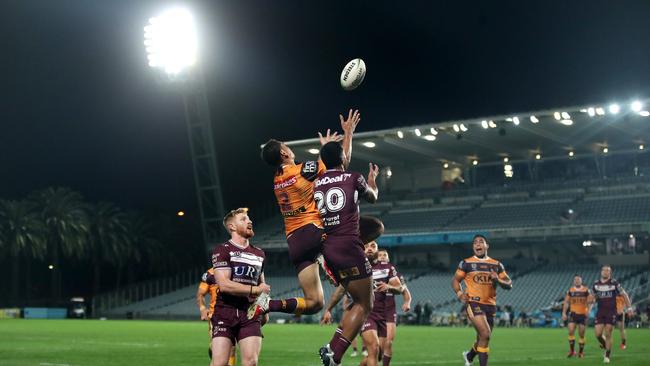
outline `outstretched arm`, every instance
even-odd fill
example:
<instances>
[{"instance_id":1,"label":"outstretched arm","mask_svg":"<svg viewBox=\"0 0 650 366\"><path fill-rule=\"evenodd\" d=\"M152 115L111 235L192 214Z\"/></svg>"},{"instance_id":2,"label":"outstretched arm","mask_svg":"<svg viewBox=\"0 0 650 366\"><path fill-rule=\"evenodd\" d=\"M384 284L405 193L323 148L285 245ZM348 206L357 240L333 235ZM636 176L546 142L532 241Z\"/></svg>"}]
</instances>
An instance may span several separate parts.
<instances>
[{"instance_id":1,"label":"outstretched arm","mask_svg":"<svg viewBox=\"0 0 650 366\"><path fill-rule=\"evenodd\" d=\"M378 176L379 170L378 166L371 163L369 163L369 169L367 181L367 190L365 191L364 198L367 202L371 203L375 203L378 198L378 188L376 182L376 177Z\"/></svg>"},{"instance_id":2,"label":"outstretched arm","mask_svg":"<svg viewBox=\"0 0 650 366\"><path fill-rule=\"evenodd\" d=\"M344 119L343 115L339 115L342 128L344 132L344 136L342 144L345 158L344 163L344 168L348 169L346 168L350 165L352 150L352 138L357 125L360 121L361 117L359 111L350 109L348 113L348 118Z\"/></svg>"}]
</instances>

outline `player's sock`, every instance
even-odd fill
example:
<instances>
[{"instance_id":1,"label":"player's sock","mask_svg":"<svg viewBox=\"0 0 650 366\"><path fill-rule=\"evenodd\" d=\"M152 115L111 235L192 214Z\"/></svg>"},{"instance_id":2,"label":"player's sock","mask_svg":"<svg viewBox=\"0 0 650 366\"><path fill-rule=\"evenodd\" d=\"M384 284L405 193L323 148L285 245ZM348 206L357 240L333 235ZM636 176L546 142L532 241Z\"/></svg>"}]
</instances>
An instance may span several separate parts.
<instances>
[{"instance_id":1,"label":"player's sock","mask_svg":"<svg viewBox=\"0 0 650 366\"><path fill-rule=\"evenodd\" d=\"M306 304L304 298L297 297L299 298L293 298L278 300L269 300L269 312L278 312L294 314L299 315L305 310Z\"/></svg>"},{"instance_id":2,"label":"player's sock","mask_svg":"<svg viewBox=\"0 0 650 366\"><path fill-rule=\"evenodd\" d=\"M234 355L232 355L229 357L228 366L235 366L236 364L236 356Z\"/></svg>"},{"instance_id":3,"label":"player's sock","mask_svg":"<svg viewBox=\"0 0 650 366\"><path fill-rule=\"evenodd\" d=\"M487 366L488 362L488 356L489 348L487 347L477 347L476 351L477 351L478 356L479 360L479 365L482 366Z\"/></svg>"},{"instance_id":4,"label":"player's sock","mask_svg":"<svg viewBox=\"0 0 650 366\"><path fill-rule=\"evenodd\" d=\"M585 345L585 340L586 342L585 338L580 338L579 343L579 353L583 353Z\"/></svg>"},{"instance_id":5,"label":"player's sock","mask_svg":"<svg viewBox=\"0 0 650 366\"><path fill-rule=\"evenodd\" d=\"M383 355L382 366L389 366L392 357L385 354Z\"/></svg>"},{"instance_id":6,"label":"player's sock","mask_svg":"<svg viewBox=\"0 0 650 366\"><path fill-rule=\"evenodd\" d=\"M467 360L471 362L472 362L475 357L477 353L476 348L476 344L472 346L472 347L467 354Z\"/></svg>"},{"instance_id":7,"label":"player's sock","mask_svg":"<svg viewBox=\"0 0 650 366\"><path fill-rule=\"evenodd\" d=\"M626 345L626 340L624 337L621 342L622 345Z\"/></svg>"},{"instance_id":8,"label":"player's sock","mask_svg":"<svg viewBox=\"0 0 650 366\"><path fill-rule=\"evenodd\" d=\"M607 349L609 350L606 350L605 355L608 359L609 358L611 353L611 350Z\"/></svg>"},{"instance_id":9,"label":"player's sock","mask_svg":"<svg viewBox=\"0 0 650 366\"><path fill-rule=\"evenodd\" d=\"M602 337L597 337L598 340L603 349L606 347L606 342L604 338Z\"/></svg>"},{"instance_id":10,"label":"player's sock","mask_svg":"<svg viewBox=\"0 0 650 366\"><path fill-rule=\"evenodd\" d=\"M568 337L570 348L570 352L572 352L573 353L575 349L575 336L570 336Z\"/></svg>"},{"instance_id":11,"label":"player's sock","mask_svg":"<svg viewBox=\"0 0 650 366\"><path fill-rule=\"evenodd\" d=\"M353 351L356 352L358 351L357 347L353 347Z\"/></svg>"},{"instance_id":12,"label":"player's sock","mask_svg":"<svg viewBox=\"0 0 650 366\"><path fill-rule=\"evenodd\" d=\"M333 337L329 342L330 348L334 352L333 359L338 365L343 357L343 356L351 344L351 342L343 337L342 332L342 328L338 327Z\"/></svg>"}]
</instances>

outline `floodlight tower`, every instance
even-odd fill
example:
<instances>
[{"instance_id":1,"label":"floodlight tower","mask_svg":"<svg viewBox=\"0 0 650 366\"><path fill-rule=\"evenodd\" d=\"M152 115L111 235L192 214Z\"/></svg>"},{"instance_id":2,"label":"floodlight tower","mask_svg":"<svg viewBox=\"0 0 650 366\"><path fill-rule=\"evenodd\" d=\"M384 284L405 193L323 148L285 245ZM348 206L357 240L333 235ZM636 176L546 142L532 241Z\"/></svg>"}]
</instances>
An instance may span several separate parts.
<instances>
[{"instance_id":1,"label":"floodlight tower","mask_svg":"<svg viewBox=\"0 0 650 366\"><path fill-rule=\"evenodd\" d=\"M171 9L156 17L150 18L148 24L144 28L144 43L148 56L149 66L160 71L166 81L177 84L182 91L193 165L195 185L198 197L204 242L208 247L218 242L221 229L221 221L224 215L223 201L213 137L208 99L201 71L197 64L198 44L196 29L191 13L185 9Z\"/></svg>"}]
</instances>

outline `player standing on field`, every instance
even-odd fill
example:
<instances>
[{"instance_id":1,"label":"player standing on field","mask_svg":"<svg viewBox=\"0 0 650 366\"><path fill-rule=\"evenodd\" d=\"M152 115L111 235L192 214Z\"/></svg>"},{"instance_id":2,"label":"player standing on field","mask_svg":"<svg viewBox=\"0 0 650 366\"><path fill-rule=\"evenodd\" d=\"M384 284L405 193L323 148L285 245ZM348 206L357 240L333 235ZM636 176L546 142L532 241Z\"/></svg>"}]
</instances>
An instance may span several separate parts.
<instances>
[{"instance_id":1,"label":"player standing on field","mask_svg":"<svg viewBox=\"0 0 650 366\"><path fill-rule=\"evenodd\" d=\"M239 344L242 366L253 366L257 365L262 342L261 324L263 319L259 316L249 320L246 311L257 295L270 292L270 286L265 283L263 274L265 255L263 251L249 243L254 234L252 222L248 216L246 207L230 211L223 220L224 226L232 236L230 240L215 247L212 257L212 261L216 280L219 289L219 293L212 318L212 366L227 366L232 348L235 344Z\"/></svg>"},{"instance_id":2,"label":"player standing on field","mask_svg":"<svg viewBox=\"0 0 650 366\"><path fill-rule=\"evenodd\" d=\"M579 349L578 358L584 358L585 336L586 327L591 309L591 305L587 303L590 292L588 288L582 284L582 277L575 273L573 281L573 286L567 292L563 303L562 316L562 321L569 321L568 326L570 351L567 356L570 358L576 355L575 350L575 329L577 324L579 335ZM570 312L567 318L567 311Z\"/></svg>"},{"instance_id":3,"label":"player standing on field","mask_svg":"<svg viewBox=\"0 0 650 366\"><path fill-rule=\"evenodd\" d=\"M632 312L630 300L626 292L616 280L611 278L612 269L608 264L601 267L601 278L595 282L592 288L592 294L589 299L589 304L597 303L598 307L595 322L595 335L601 346L606 351L603 360L604 363L609 363L610 359L612 342L612 331L616 321L616 298L619 294L623 297L630 316Z\"/></svg>"},{"instance_id":4,"label":"player standing on field","mask_svg":"<svg viewBox=\"0 0 650 366\"><path fill-rule=\"evenodd\" d=\"M472 323L477 333L477 340L469 351L463 352L463 358L466 366L470 366L474 358L478 355L480 366L486 366L488 362L489 342L494 323L494 319L496 312L496 285L506 289L512 289L512 282L500 261L488 257L488 251L489 245L486 238L481 235L476 235L473 240L473 246L474 256L461 261L452 280L452 287L458 299L465 304L468 318ZM462 291L460 282L465 281L466 292Z\"/></svg>"}]
</instances>

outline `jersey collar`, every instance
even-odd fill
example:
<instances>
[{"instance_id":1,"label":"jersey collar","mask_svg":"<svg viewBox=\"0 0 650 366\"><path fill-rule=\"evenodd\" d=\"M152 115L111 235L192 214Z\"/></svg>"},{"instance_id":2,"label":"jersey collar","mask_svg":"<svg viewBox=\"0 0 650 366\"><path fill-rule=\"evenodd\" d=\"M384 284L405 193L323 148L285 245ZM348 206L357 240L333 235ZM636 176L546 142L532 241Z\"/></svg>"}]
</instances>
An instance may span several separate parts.
<instances>
[{"instance_id":1,"label":"jersey collar","mask_svg":"<svg viewBox=\"0 0 650 366\"><path fill-rule=\"evenodd\" d=\"M478 260L481 261L485 261L491 259L491 258L486 255L484 258L480 258L475 255L473 257Z\"/></svg>"},{"instance_id":2,"label":"jersey collar","mask_svg":"<svg viewBox=\"0 0 650 366\"><path fill-rule=\"evenodd\" d=\"M250 246L250 242L247 246L241 246L235 243L231 240L228 240L230 244L231 244L236 247L243 250L244 249L248 248Z\"/></svg>"}]
</instances>

